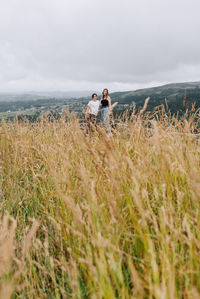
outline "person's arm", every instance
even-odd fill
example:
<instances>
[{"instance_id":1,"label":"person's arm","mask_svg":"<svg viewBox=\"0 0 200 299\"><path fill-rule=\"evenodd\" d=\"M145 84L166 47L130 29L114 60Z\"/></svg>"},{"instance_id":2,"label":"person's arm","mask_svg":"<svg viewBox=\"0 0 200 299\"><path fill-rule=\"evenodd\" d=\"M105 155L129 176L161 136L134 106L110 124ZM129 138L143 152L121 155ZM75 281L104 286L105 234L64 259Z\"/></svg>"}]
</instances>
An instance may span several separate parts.
<instances>
[{"instance_id":1,"label":"person's arm","mask_svg":"<svg viewBox=\"0 0 200 299\"><path fill-rule=\"evenodd\" d=\"M101 98L99 106L99 110L100 109L102 108L102 104L101 101L102 103L102 98Z\"/></svg>"},{"instance_id":2,"label":"person's arm","mask_svg":"<svg viewBox=\"0 0 200 299\"><path fill-rule=\"evenodd\" d=\"M87 105L87 108L85 114L85 118L89 117L88 116L88 113L91 109L89 105Z\"/></svg>"},{"instance_id":3,"label":"person's arm","mask_svg":"<svg viewBox=\"0 0 200 299\"><path fill-rule=\"evenodd\" d=\"M109 114L111 111L111 99L109 95L108 99L109 105Z\"/></svg>"}]
</instances>

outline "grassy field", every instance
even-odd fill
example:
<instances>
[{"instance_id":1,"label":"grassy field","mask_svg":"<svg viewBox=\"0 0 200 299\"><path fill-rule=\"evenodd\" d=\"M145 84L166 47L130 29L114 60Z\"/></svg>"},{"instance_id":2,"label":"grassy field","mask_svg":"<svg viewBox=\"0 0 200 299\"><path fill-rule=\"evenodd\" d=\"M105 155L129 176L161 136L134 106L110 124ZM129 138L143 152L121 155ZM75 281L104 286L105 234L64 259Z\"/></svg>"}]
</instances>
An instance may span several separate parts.
<instances>
[{"instance_id":1,"label":"grassy field","mask_svg":"<svg viewBox=\"0 0 200 299\"><path fill-rule=\"evenodd\" d=\"M162 115L157 119L155 114L151 119L144 115L134 115L125 121L126 126L117 126L111 138L107 138L103 129L87 137L80 128L78 119L74 116L66 123L63 117L58 121L51 122L45 119L39 123L31 124L27 122L1 123L0 135L0 298L106 298L200 298L200 146L198 136L190 134L195 128L194 117L199 118L197 113L186 120ZM147 124L151 124L152 130L147 129Z\"/></svg>"}]
</instances>

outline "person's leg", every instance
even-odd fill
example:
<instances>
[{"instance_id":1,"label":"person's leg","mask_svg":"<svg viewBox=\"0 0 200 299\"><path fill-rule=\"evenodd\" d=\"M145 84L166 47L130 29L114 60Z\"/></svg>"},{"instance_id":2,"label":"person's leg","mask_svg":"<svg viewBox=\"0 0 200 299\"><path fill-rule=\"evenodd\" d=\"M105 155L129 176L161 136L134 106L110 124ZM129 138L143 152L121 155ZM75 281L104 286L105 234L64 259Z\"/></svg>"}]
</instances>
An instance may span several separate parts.
<instances>
[{"instance_id":1,"label":"person's leg","mask_svg":"<svg viewBox=\"0 0 200 299\"><path fill-rule=\"evenodd\" d=\"M104 127L108 133L109 131L109 108L107 107L105 107L101 109L101 114L103 128Z\"/></svg>"},{"instance_id":2,"label":"person's leg","mask_svg":"<svg viewBox=\"0 0 200 299\"><path fill-rule=\"evenodd\" d=\"M96 116L93 114L91 114L91 121L94 125L96 121Z\"/></svg>"},{"instance_id":3,"label":"person's leg","mask_svg":"<svg viewBox=\"0 0 200 299\"><path fill-rule=\"evenodd\" d=\"M104 126L105 125L104 114L104 108L102 108L101 111L101 115L102 125Z\"/></svg>"},{"instance_id":4,"label":"person's leg","mask_svg":"<svg viewBox=\"0 0 200 299\"><path fill-rule=\"evenodd\" d=\"M91 131L94 131L94 125L96 128L96 116L93 114L91 114Z\"/></svg>"},{"instance_id":5,"label":"person's leg","mask_svg":"<svg viewBox=\"0 0 200 299\"><path fill-rule=\"evenodd\" d=\"M106 107L105 116L105 125L107 133L111 133L110 120L109 109L110 108Z\"/></svg>"},{"instance_id":6,"label":"person's leg","mask_svg":"<svg viewBox=\"0 0 200 299\"><path fill-rule=\"evenodd\" d=\"M94 122L95 130L97 130L97 115L94 115Z\"/></svg>"}]
</instances>

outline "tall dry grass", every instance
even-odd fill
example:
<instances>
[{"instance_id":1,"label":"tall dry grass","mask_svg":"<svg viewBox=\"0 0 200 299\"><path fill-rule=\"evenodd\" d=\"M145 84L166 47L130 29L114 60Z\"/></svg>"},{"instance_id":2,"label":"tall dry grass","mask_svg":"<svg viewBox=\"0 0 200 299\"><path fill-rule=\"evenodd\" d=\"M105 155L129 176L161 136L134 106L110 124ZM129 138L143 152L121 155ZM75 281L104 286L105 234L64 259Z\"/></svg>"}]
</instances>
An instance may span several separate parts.
<instances>
[{"instance_id":1,"label":"tall dry grass","mask_svg":"<svg viewBox=\"0 0 200 299\"><path fill-rule=\"evenodd\" d=\"M80 128L79 120L74 116L66 123L64 117L57 121L51 122L44 118L40 123L31 124L25 121L10 123L2 122L0 134L0 190L1 194L0 207L1 218L0 229L0 298L75 298L200 298L200 292L200 170L200 149L198 136L189 134L196 129L198 113L187 118L178 119L167 114L144 115L144 110L137 115L133 112L132 116L116 126L112 137L107 138L103 128L87 137Z\"/></svg>"}]
</instances>

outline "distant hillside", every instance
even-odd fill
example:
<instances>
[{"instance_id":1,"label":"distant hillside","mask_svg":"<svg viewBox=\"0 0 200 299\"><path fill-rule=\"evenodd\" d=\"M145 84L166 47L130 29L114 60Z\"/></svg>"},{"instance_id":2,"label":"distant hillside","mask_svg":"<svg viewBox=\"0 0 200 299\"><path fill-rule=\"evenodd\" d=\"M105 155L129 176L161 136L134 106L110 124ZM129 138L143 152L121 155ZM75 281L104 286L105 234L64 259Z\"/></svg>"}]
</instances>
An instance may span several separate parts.
<instances>
[{"instance_id":1,"label":"distant hillside","mask_svg":"<svg viewBox=\"0 0 200 299\"><path fill-rule=\"evenodd\" d=\"M52 91L46 92L42 91L38 92L30 91L31 92L21 93L0 93L0 103L3 102L13 102L30 101L34 101L48 99L53 99L51 98L58 99L70 99L75 98L86 97L93 93L93 91L68 91L70 92Z\"/></svg>"},{"instance_id":2,"label":"distant hillside","mask_svg":"<svg viewBox=\"0 0 200 299\"><path fill-rule=\"evenodd\" d=\"M144 89L140 89L135 91L119 92L111 93L111 97L113 101L117 101L121 104L130 104L133 102L135 102L138 108L143 105L146 97L150 96L151 98L150 103L149 101L148 109L151 110L157 106L165 103L165 99L167 100L168 106L172 113L179 111L185 110L186 107L191 108L192 103L196 102L196 107L200 107L200 80L199 82L179 83L169 84L162 86Z\"/></svg>"},{"instance_id":3,"label":"distant hillside","mask_svg":"<svg viewBox=\"0 0 200 299\"><path fill-rule=\"evenodd\" d=\"M0 119L13 119L17 116L24 116L34 122L41 114L45 114L50 111L55 117L60 117L64 110L68 110L75 113L83 118L87 104L91 97L92 92L86 96L83 91L82 97L70 97L69 93L55 92L45 92L37 93L31 92L33 93L21 94L0 94ZM166 103L172 114L179 112L180 115L185 112L187 108L191 109L193 103L196 103L196 108L200 107L200 81L198 82L169 84L162 86L138 90L134 91L118 92L111 93L112 103L117 101L119 103L114 110L114 115L118 115L130 107L133 102L136 104L136 110L139 110L144 104L146 98L151 97L146 111L153 111L155 107L164 104L166 108ZM100 100L100 95L98 97Z\"/></svg>"}]
</instances>

